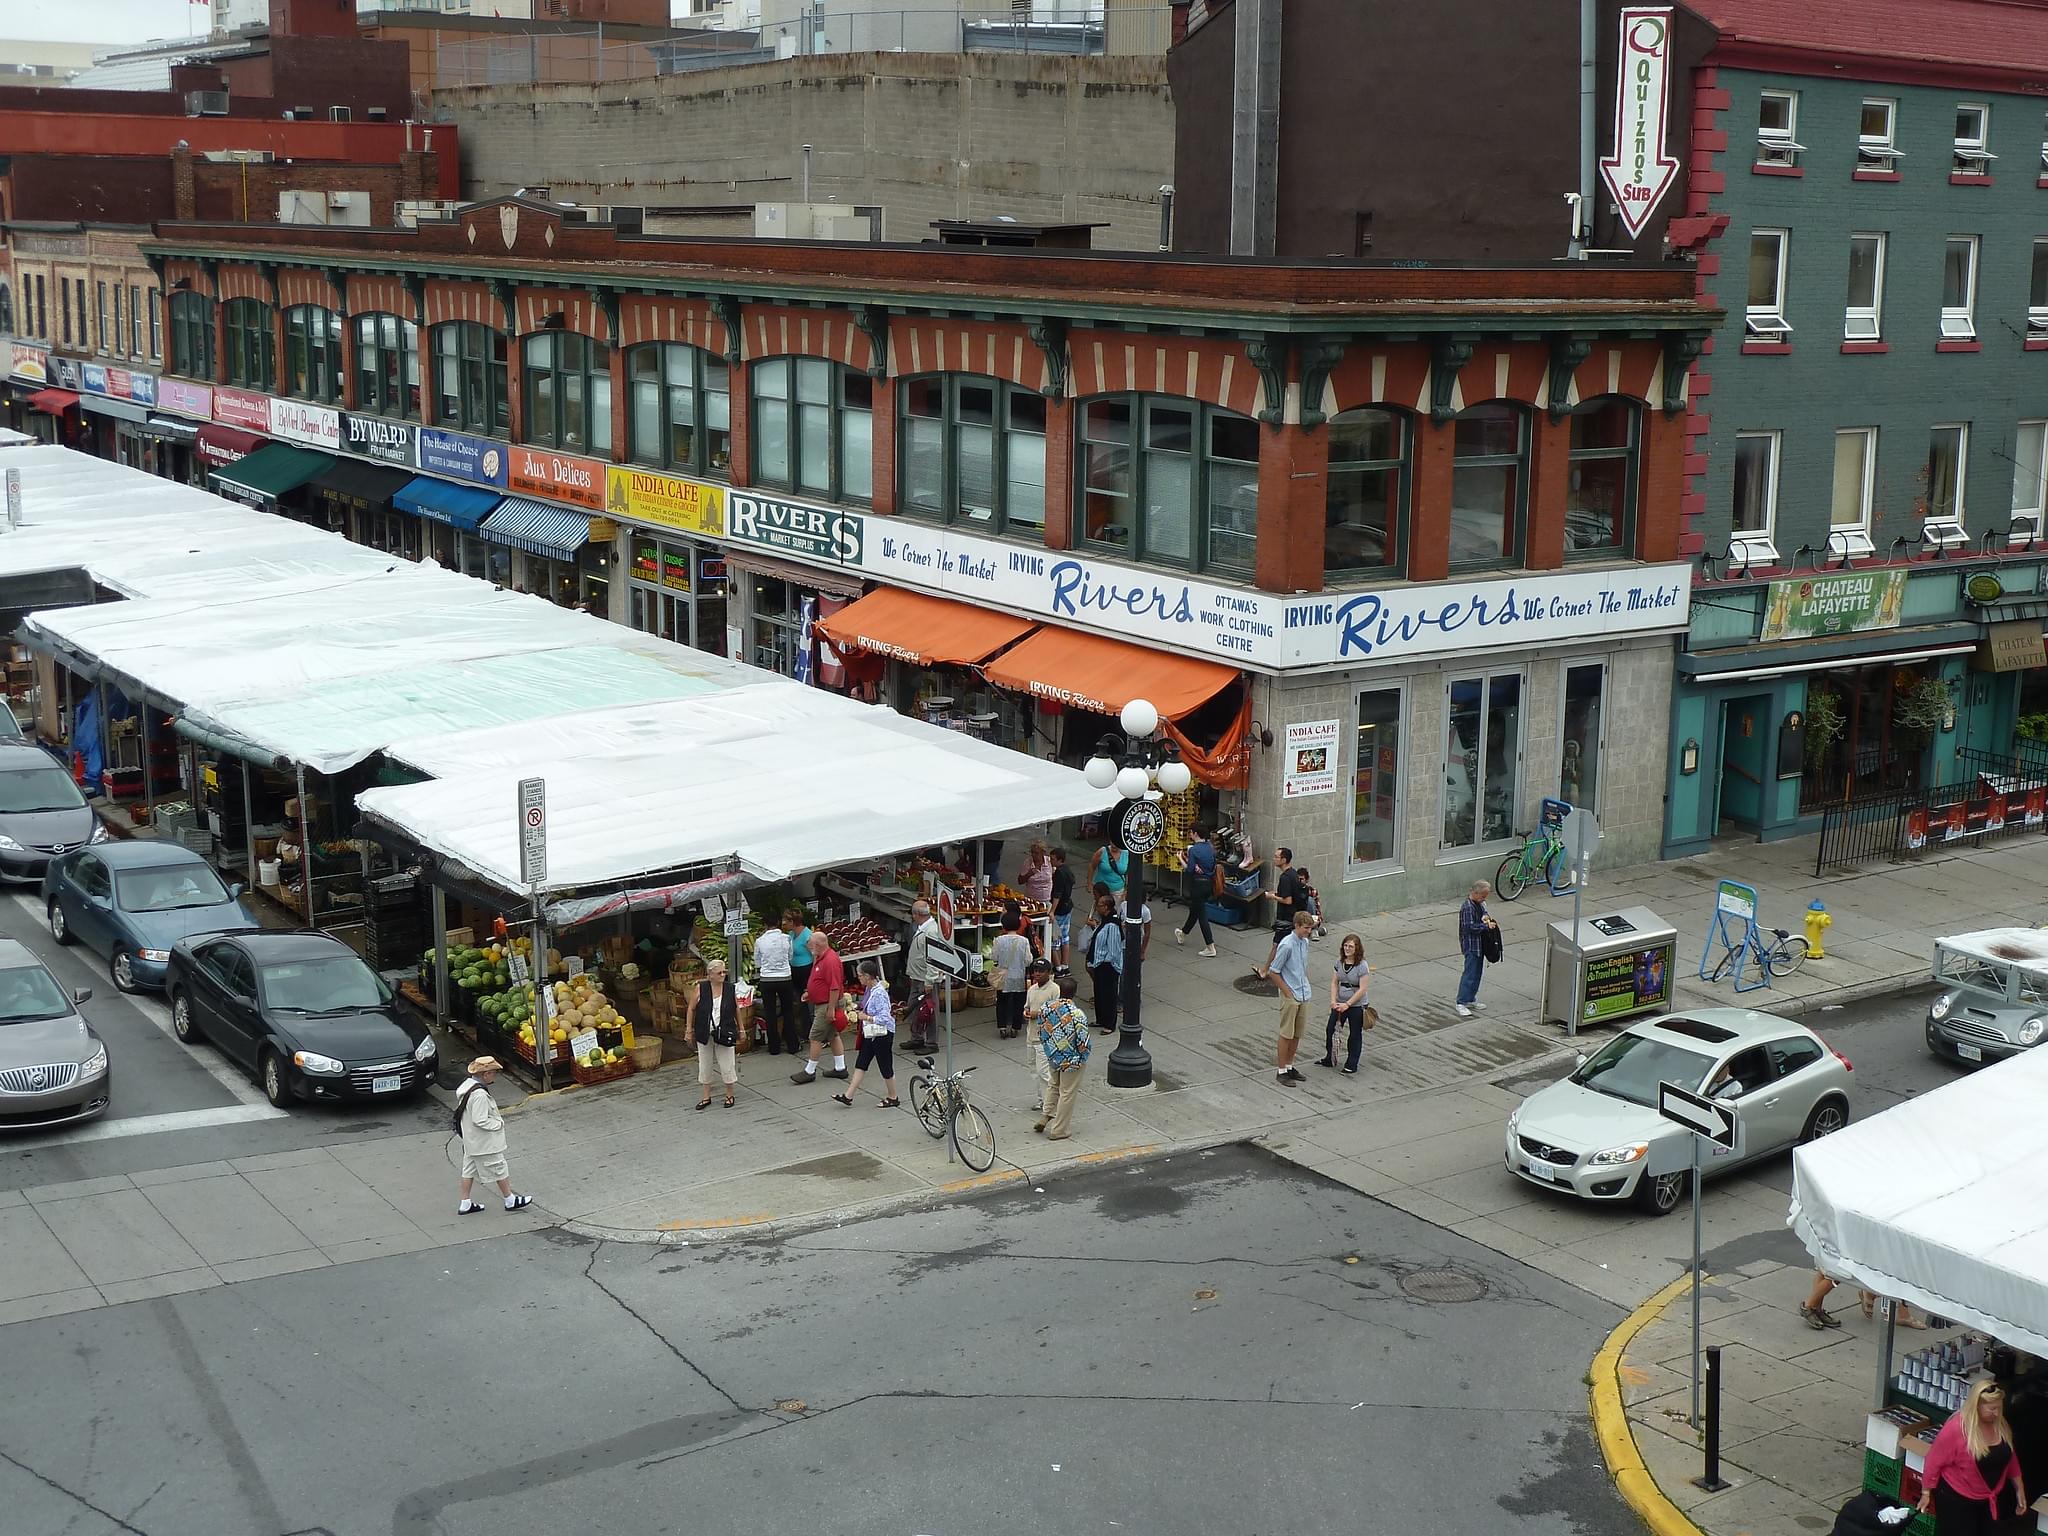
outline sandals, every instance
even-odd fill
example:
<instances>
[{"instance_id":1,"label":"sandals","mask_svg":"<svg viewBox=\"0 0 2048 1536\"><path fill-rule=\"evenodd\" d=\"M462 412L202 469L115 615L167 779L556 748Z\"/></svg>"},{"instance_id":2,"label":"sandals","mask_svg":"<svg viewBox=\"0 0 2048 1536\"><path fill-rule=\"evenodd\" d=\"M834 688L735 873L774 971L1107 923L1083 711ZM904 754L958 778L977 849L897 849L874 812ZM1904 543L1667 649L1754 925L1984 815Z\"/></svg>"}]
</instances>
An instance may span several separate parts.
<instances>
[{"instance_id":1,"label":"sandals","mask_svg":"<svg viewBox=\"0 0 2048 1536\"><path fill-rule=\"evenodd\" d=\"M729 1093L723 1100L724 1107L730 1108L736 1106L736 1098Z\"/></svg>"},{"instance_id":2,"label":"sandals","mask_svg":"<svg viewBox=\"0 0 2048 1536\"><path fill-rule=\"evenodd\" d=\"M698 1102L694 1107L696 1111L702 1111L710 1107L712 1099L708 1096Z\"/></svg>"},{"instance_id":3,"label":"sandals","mask_svg":"<svg viewBox=\"0 0 2048 1536\"><path fill-rule=\"evenodd\" d=\"M891 1097L877 1101L877 1107L886 1108L901 1107L901 1102L900 1097Z\"/></svg>"},{"instance_id":4,"label":"sandals","mask_svg":"<svg viewBox=\"0 0 2048 1536\"><path fill-rule=\"evenodd\" d=\"M835 1093L832 1097L835 1101L850 1108L854 1102L848 1094L842 1093Z\"/></svg>"}]
</instances>

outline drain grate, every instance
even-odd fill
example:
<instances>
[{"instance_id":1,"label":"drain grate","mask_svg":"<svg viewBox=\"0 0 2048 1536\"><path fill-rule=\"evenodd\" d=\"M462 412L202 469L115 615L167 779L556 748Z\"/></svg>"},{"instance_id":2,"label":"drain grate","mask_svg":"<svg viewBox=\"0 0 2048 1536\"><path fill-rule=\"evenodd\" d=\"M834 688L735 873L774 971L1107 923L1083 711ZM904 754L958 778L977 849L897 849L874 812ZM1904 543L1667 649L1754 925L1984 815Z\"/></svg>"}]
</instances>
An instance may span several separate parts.
<instances>
[{"instance_id":1,"label":"drain grate","mask_svg":"<svg viewBox=\"0 0 2048 1536\"><path fill-rule=\"evenodd\" d=\"M1398 1283L1402 1291L1411 1298L1428 1303L1463 1303L1482 1300L1488 1293L1486 1282L1477 1275L1454 1268L1444 1267L1413 1270L1400 1276Z\"/></svg>"},{"instance_id":2,"label":"drain grate","mask_svg":"<svg viewBox=\"0 0 2048 1536\"><path fill-rule=\"evenodd\" d=\"M1276 997L1278 993L1277 983L1246 973L1235 978L1232 984L1239 993L1250 996L1263 997Z\"/></svg>"}]
</instances>

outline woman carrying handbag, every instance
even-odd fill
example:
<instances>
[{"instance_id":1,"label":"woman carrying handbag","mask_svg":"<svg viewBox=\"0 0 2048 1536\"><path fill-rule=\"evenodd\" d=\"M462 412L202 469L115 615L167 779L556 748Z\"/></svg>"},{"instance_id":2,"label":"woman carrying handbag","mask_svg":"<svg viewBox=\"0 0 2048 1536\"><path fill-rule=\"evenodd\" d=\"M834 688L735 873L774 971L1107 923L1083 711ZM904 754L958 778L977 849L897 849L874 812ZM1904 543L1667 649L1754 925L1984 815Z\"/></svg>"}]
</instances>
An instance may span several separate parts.
<instances>
[{"instance_id":1,"label":"woman carrying handbag","mask_svg":"<svg viewBox=\"0 0 2048 1536\"><path fill-rule=\"evenodd\" d=\"M1331 982L1331 1009L1326 1027L1326 1052L1319 1065L1334 1068L1336 1035L1340 1024L1348 1027L1347 1053L1342 1072L1354 1076L1359 1067L1364 1032L1377 1023L1377 1012L1366 1003L1370 969L1364 955L1361 938L1348 933L1342 940Z\"/></svg>"},{"instance_id":2,"label":"woman carrying handbag","mask_svg":"<svg viewBox=\"0 0 2048 1536\"><path fill-rule=\"evenodd\" d=\"M844 1106L851 1107L854 1096L871 1064L881 1073L885 1092L877 1107L890 1108L901 1104L894 1084L893 1051L896 1023L887 987L882 980L877 962L869 958L860 962L857 973L862 987L860 1006L861 1038L853 1073L846 1090L832 1097Z\"/></svg>"},{"instance_id":3,"label":"woman carrying handbag","mask_svg":"<svg viewBox=\"0 0 2048 1536\"><path fill-rule=\"evenodd\" d=\"M724 1082L724 1107L734 1107L737 1076L736 1049L738 1039L739 1011L735 989L722 960L713 960L708 963L706 979L700 984L692 1014L692 1034L697 1046L698 1072L701 1096L695 1107L700 1112L711 1104L714 1073Z\"/></svg>"}]
</instances>

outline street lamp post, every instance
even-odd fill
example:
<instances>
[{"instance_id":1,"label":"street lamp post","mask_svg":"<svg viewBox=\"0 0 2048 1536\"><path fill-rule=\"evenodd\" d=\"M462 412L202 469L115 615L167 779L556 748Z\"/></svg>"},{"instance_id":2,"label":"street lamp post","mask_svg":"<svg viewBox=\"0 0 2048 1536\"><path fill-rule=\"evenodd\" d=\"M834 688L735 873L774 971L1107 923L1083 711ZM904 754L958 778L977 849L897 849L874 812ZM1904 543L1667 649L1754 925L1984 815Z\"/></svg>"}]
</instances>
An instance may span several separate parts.
<instances>
[{"instance_id":1,"label":"street lamp post","mask_svg":"<svg viewBox=\"0 0 2048 1536\"><path fill-rule=\"evenodd\" d=\"M1146 887L1145 860L1163 841L1164 815L1157 795L1185 793L1192 779L1173 742L1154 743L1160 716L1150 701L1139 699L1125 705L1119 716L1125 739L1105 734L1084 770L1090 785L1101 790L1114 788L1120 800L1112 841L1129 855L1124 907L1124 958L1118 1043L1109 1060L1106 1080L1112 1088L1143 1089L1153 1086L1152 1060L1143 1043L1141 1012Z\"/></svg>"}]
</instances>

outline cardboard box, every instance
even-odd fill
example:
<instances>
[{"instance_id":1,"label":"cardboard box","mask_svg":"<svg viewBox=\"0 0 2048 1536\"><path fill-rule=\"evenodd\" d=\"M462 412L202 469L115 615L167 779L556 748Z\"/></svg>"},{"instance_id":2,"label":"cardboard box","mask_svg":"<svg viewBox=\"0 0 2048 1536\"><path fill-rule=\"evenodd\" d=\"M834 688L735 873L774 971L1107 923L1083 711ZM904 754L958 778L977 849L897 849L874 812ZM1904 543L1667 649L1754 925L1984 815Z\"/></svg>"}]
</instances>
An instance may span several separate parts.
<instances>
[{"instance_id":1,"label":"cardboard box","mask_svg":"<svg viewBox=\"0 0 2048 1536\"><path fill-rule=\"evenodd\" d=\"M457 947L473 947L475 942L472 927L450 928L446 933L447 944L451 949Z\"/></svg>"}]
</instances>

